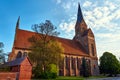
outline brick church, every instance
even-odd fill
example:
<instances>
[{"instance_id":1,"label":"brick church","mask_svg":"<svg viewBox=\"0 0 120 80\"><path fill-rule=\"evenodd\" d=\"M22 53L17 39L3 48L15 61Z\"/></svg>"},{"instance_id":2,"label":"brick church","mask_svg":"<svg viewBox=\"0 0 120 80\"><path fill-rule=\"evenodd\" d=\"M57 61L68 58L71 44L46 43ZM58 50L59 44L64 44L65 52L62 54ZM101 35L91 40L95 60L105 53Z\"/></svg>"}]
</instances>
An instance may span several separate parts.
<instances>
[{"instance_id":1,"label":"brick church","mask_svg":"<svg viewBox=\"0 0 120 80\"><path fill-rule=\"evenodd\" d=\"M73 39L68 39L57 37L57 39L61 44L64 49L64 60L63 65L59 70L59 75L66 76L81 76L84 71L83 70L81 66L82 62L82 59L85 58L85 59L89 65L90 74L93 75L99 75L98 60L96 51L96 47L94 34L91 29L87 27L87 25L84 20L80 6L80 4L79 3L78 8L77 19L75 27L75 37L74 35ZM11 61L21 57L27 56L30 51L30 47L31 45L29 41L28 42L28 38L32 37L35 33L30 31L20 29L19 25L19 21L20 19L19 17L16 26L14 41L12 51L9 55L9 56L8 60Z\"/></svg>"}]
</instances>

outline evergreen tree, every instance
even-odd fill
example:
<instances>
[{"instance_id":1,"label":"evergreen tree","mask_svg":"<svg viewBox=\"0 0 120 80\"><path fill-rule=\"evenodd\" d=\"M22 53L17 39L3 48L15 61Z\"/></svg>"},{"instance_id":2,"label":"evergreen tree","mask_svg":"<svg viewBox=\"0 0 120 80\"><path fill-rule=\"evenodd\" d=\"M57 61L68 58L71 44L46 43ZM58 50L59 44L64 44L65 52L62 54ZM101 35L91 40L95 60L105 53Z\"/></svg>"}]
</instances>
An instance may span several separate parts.
<instances>
[{"instance_id":1,"label":"evergreen tree","mask_svg":"<svg viewBox=\"0 0 120 80\"><path fill-rule=\"evenodd\" d=\"M88 63L85 58L82 58L82 63L83 75L85 77L89 77L90 75L90 71L89 68L90 70L90 65Z\"/></svg>"}]
</instances>

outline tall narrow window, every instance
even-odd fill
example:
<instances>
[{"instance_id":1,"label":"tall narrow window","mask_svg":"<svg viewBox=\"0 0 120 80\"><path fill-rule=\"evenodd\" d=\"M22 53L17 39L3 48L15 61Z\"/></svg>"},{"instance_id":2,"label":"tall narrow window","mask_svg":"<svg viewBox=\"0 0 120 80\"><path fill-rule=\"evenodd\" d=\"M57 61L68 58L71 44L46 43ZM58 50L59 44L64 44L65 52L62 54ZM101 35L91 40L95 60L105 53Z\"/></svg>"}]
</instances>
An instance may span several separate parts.
<instances>
[{"instance_id":1,"label":"tall narrow window","mask_svg":"<svg viewBox=\"0 0 120 80\"><path fill-rule=\"evenodd\" d=\"M21 58L22 57L22 53L23 52L19 51L16 57L17 58Z\"/></svg>"},{"instance_id":2,"label":"tall narrow window","mask_svg":"<svg viewBox=\"0 0 120 80\"><path fill-rule=\"evenodd\" d=\"M23 56L23 57L27 57L28 56L26 51L25 53L24 51Z\"/></svg>"},{"instance_id":3,"label":"tall narrow window","mask_svg":"<svg viewBox=\"0 0 120 80\"><path fill-rule=\"evenodd\" d=\"M78 71L80 68L81 62L80 58L77 57L77 65Z\"/></svg>"},{"instance_id":4,"label":"tall narrow window","mask_svg":"<svg viewBox=\"0 0 120 80\"><path fill-rule=\"evenodd\" d=\"M71 65L72 69L75 69L75 58L71 57Z\"/></svg>"},{"instance_id":5,"label":"tall narrow window","mask_svg":"<svg viewBox=\"0 0 120 80\"><path fill-rule=\"evenodd\" d=\"M95 56L94 51L94 46L95 45L91 44L91 51L93 56Z\"/></svg>"},{"instance_id":6,"label":"tall narrow window","mask_svg":"<svg viewBox=\"0 0 120 80\"><path fill-rule=\"evenodd\" d=\"M65 59L65 63L66 69L69 69L69 57L66 56Z\"/></svg>"}]
</instances>

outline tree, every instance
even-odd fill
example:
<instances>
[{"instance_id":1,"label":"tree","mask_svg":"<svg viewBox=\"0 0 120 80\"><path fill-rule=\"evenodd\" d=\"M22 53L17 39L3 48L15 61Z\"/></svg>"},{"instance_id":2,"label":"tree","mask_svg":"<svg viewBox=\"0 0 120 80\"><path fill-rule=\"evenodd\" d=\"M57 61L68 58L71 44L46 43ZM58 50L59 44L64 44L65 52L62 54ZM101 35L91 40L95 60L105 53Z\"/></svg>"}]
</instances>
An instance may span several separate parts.
<instances>
[{"instance_id":1,"label":"tree","mask_svg":"<svg viewBox=\"0 0 120 80\"><path fill-rule=\"evenodd\" d=\"M85 58L82 58L82 72L84 77L89 77L90 75L90 66L88 62L87 62Z\"/></svg>"},{"instance_id":2,"label":"tree","mask_svg":"<svg viewBox=\"0 0 120 80\"><path fill-rule=\"evenodd\" d=\"M5 62L5 57L3 53L3 49L4 45L1 41L0 43L0 64Z\"/></svg>"},{"instance_id":3,"label":"tree","mask_svg":"<svg viewBox=\"0 0 120 80\"><path fill-rule=\"evenodd\" d=\"M110 74L111 77L113 74L115 75L119 73L120 73L120 63L117 59L116 56L109 52L104 52L102 56L100 58L100 72L104 74Z\"/></svg>"},{"instance_id":4,"label":"tree","mask_svg":"<svg viewBox=\"0 0 120 80\"><path fill-rule=\"evenodd\" d=\"M3 51L4 44L1 42L0 43L0 53L4 52Z\"/></svg>"},{"instance_id":5,"label":"tree","mask_svg":"<svg viewBox=\"0 0 120 80\"><path fill-rule=\"evenodd\" d=\"M63 53L63 48L62 48L60 43L57 40L56 42L56 37L59 33L55 30L58 29L48 20L46 20L45 23L36 24L32 26L32 28L35 32L37 34L33 35L30 39L29 37L29 40L31 43L32 44L30 48L31 48L31 54L30 52L29 56L32 62L36 65L38 66L36 68L38 69L39 67L40 72L44 72L49 71L49 68L48 68L50 64L52 64L59 65L62 59L62 57L61 53Z\"/></svg>"}]
</instances>

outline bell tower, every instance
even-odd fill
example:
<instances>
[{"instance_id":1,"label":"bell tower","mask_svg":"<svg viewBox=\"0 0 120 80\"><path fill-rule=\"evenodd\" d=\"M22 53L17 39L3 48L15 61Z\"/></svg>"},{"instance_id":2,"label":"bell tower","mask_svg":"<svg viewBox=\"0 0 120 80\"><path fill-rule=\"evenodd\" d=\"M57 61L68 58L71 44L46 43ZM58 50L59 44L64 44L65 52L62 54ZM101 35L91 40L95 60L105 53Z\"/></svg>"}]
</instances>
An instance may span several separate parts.
<instances>
[{"instance_id":1,"label":"bell tower","mask_svg":"<svg viewBox=\"0 0 120 80\"><path fill-rule=\"evenodd\" d=\"M80 6L80 3L78 3L78 8L77 19L75 27L75 35L73 39L74 40L80 43L83 47L87 53L88 54L91 56L97 56L96 53L96 48L94 35L91 29L87 27L87 25L85 21L84 20Z\"/></svg>"}]
</instances>

